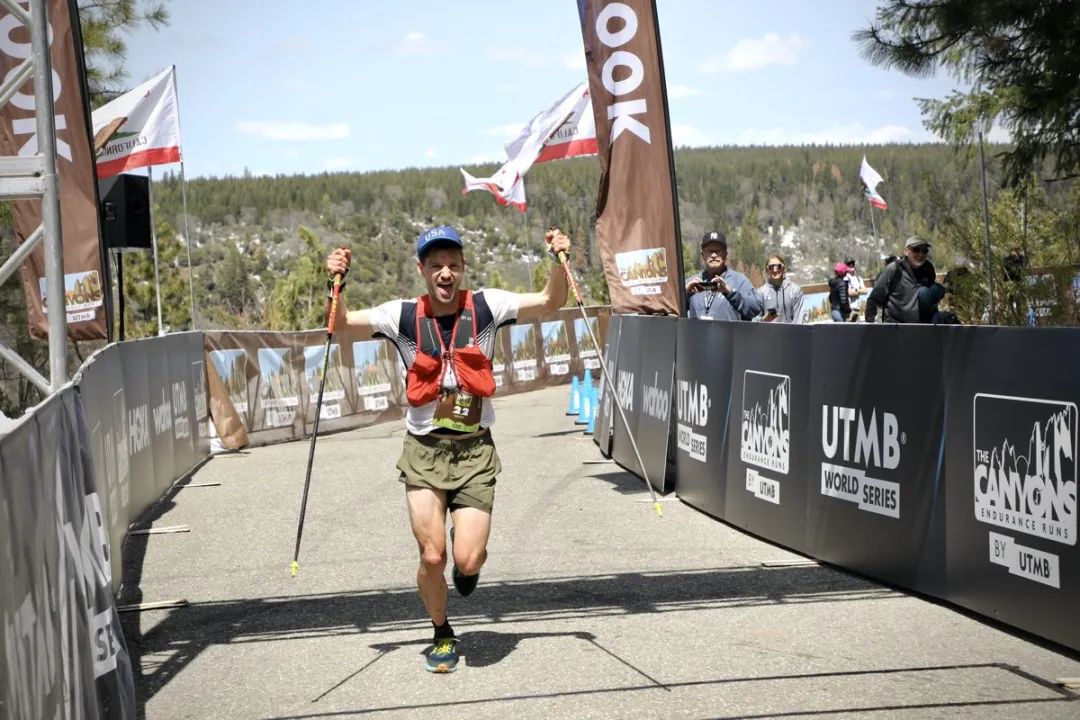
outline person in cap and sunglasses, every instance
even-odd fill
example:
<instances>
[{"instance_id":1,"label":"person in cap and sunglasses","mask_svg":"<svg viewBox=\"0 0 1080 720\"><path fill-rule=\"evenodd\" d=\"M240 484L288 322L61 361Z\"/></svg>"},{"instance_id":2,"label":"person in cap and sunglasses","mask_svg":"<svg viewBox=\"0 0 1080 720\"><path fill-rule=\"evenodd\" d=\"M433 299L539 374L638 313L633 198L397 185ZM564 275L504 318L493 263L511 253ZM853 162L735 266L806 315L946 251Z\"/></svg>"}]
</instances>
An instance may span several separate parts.
<instances>
[{"instance_id":1,"label":"person in cap and sunglasses","mask_svg":"<svg viewBox=\"0 0 1080 720\"><path fill-rule=\"evenodd\" d=\"M931 248L931 244L913 235L907 240L903 257L888 265L877 278L866 304L866 322L874 322L879 308L883 309L883 321L898 323L932 323L937 312L937 305L945 295L945 288L936 281L936 270L928 258Z\"/></svg>"},{"instance_id":2,"label":"person in cap and sunglasses","mask_svg":"<svg viewBox=\"0 0 1080 720\"><path fill-rule=\"evenodd\" d=\"M444 575L447 560L446 515L450 512L454 586L462 597L471 594L477 585L480 569L486 559L496 478L502 468L489 429L496 417L490 399L496 387L491 364L497 331L501 326L536 318L564 306L568 291L566 274L554 264L543 291L519 294L493 288L472 292L462 289L466 267L461 236L450 226L438 226L419 234L416 245L417 269L427 289L419 298L390 301L373 308L346 312L344 301L339 301L336 323L344 344L377 336L394 343L407 370L406 395L408 402L404 448L397 465L404 486L409 519L419 549L418 590L434 628L434 642L427 656L426 670L440 674L455 671L458 661L458 642L447 616L448 590ZM325 260L330 276L347 273L353 256L350 250L338 247ZM569 251L569 237L552 227L544 237L552 254Z\"/></svg>"},{"instance_id":3,"label":"person in cap and sunglasses","mask_svg":"<svg viewBox=\"0 0 1080 720\"><path fill-rule=\"evenodd\" d=\"M766 265L766 281L757 291L762 303L762 315L757 319L763 322L804 323L803 294L801 287L786 276L786 263L780 255L773 255L768 258Z\"/></svg>"},{"instance_id":4,"label":"person in cap and sunglasses","mask_svg":"<svg viewBox=\"0 0 1080 720\"><path fill-rule=\"evenodd\" d=\"M828 280L829 294L828 298L832 320L836 322L848 322L851 312L850 300L851 296L850 287L847 277L850 269L844 262L837 262L834 267L834 276Z\"/></svg>"},{"instance_id":5,"label":"person in cap and sunglasses","mask_svg":"<svg viewBox=\"0 0 1080 720\"><path fill-rule=\"evenodd\" d=\"M728 246L725 235L721 232L712 231L705 234L701 242L702 271L688 278L686 286L688 317L712 320L751 321L761 313L761 300L746 276L727 266Z\"/></svg>"}]
</instances>

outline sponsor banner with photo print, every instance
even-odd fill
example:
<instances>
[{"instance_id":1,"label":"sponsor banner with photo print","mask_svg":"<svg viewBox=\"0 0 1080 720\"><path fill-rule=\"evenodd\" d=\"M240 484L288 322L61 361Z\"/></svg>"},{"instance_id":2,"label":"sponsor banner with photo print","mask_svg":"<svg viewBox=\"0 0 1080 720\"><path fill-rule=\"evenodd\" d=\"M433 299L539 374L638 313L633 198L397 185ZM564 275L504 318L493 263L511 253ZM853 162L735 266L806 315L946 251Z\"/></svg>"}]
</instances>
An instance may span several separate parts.
<instances>
[{"instance_id":1,"label":"sponsor banner with photo print","mask_svg":"<svg viewBox=\"0 0 1080 720\"><path fill-rule=\"evenodd\" d=\"M1080 546L1077 542L1077 505L1078 405L1080 401L1080 381L1065 349L1077 347L1078 333L1074 329L960 328L950 334L946 355L948 438L946 465L949 479L947 496L948 528L947 544L948 600L1080 650L1080 625L1076 620L1076 608L1080 606Z\"/></svg>"},{"instance_id":2,"label":"sponsor banner with photo print","mask_svg":"<svg viewBox=\"0 0 1080 720\"><path fill-rule=\"evenodd\" d=\"M942 383L942 332L931 326L878 327L874 326L818 325L811 332L811 380L809 468L815 475L808 486L808 550L817 557L887 581L933 594L942 592L944 525L942 508L944 399Z\"/></svg>"},{"instance_id":3,"label":"sponsor banner with photo print","mask_svg":"<svg viewBox=\"0 0 1080 720\"><path fill-rule=\"evenodd\" d=\"M732 327L732 420L728 428L728 476L725 519L758 535L801 551L806 551L806 502L808 488L813 489L817 474L809 470L811 437L808 430L810 407L810 327L796 325L734 323Z\"/></svg>"}]
</instances>

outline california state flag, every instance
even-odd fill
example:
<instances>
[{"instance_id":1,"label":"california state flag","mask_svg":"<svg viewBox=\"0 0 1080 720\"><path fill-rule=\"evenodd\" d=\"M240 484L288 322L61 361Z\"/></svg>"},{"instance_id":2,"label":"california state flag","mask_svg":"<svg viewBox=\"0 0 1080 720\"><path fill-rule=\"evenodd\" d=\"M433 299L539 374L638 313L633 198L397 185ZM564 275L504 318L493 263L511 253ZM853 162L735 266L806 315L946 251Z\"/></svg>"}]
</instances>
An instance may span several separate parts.
<instances>
[{"instance_id":1,"label":"california state flag","mask_svg":"<svg viewBox=\"0 0 1080 720\"><path fill-rule=\"evenodd\" d=\"M95 139L103 132L115 132L97 155L97 178L105 178L136 168L180 162L182 158L175 81L175 66L170 66L156 76L99 108L91 114Z\"/></svg>"}]
</instances>

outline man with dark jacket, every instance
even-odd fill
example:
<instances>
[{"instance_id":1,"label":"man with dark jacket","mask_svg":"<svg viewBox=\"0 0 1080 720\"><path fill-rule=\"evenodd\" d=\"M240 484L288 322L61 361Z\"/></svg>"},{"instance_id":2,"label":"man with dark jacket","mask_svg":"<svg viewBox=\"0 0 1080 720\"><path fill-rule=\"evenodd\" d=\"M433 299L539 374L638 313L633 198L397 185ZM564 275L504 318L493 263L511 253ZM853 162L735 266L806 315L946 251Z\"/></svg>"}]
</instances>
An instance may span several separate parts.
<instances>
[{"instance_id":1,"label":"man with dark jacket","mask_svg":"<svg viewBox=\"0 0 1080 720\"><path fill-rule=\"evenodd\" d=\"M929 243L913 235L907 240L903 258L889 264L877 278L866 304L866 322L874 322L879 307L883 309L883 321L896 323L932 323L937 310L937 306L945 293L944 287L936 282L936 270L928 258L931 247Z\"/></svg>"},{"instance_id":2,"label":"man with dark jacket","mask_svg":"<svg viewBox=\"0 0 1080 720\"><path fill-rule=\"evenodd\" d=\"M712 320L749 321L761 313L761 300L745 275L734 270L727 266L728 247L725 235L721 232L713 231L705 234L701 243L702 271L687 278L686 287L688 317Z\"/></svg>"}]
</instances>

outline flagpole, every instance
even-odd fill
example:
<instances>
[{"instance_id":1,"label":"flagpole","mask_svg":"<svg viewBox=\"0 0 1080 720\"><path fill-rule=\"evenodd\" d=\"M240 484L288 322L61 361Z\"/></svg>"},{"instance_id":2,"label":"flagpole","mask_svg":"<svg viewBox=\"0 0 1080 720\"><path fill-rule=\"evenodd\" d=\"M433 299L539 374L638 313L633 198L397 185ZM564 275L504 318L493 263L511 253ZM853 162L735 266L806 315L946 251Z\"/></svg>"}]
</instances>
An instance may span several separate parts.
<instances>
[{"instance_id":1,"label":"flagpole","mask_svg":"<svg viewBox=\"0 0 1080 720\"><path fill-rule=\"evenodd\" d=\"M874 207L872 204L868 203L871 221L872 223L873 240L878 243L878 238L876 228L876 222L874 216ZM879 252L882 256L884 253L883 241L879 246L880 248ZM879 261L884 258L879 257Z\"/></svg>"},{"instance_id":2,"label":"flagpole","mask_svg":"<svg viewBox=\"0 0 1080 720\"><path fill-rule=\"evenodd\" d=\"M528 232L527 210L522 210L523 226L523 246L526 252L526 263L530 293L534 291L534 284L532 272L531 247Z\"/></svg>"},{"instance_id":3,"label":"flagpole","mask_svg":"<svg viewBox=\"0 0 1080 720\"><path fill-rule=\"evenodd\" d=\"M148 174L148 199L150 220L155 283L156 298L157 304L157 312L158 336L164 335L162 316L159 273L158 252L158 247L156 235L156 230L154 218L152 186L152 166L147 166Z\"/></svg>"},{"instance_id":4,"label":"flagpole","mask_svg":"<svg viewBox=\"0 0 1080 720\"><path fill-rule=\"evenodd\" d=\"M186 197L186 179L183 160L181 161L180 168L184 230L186 247L189 283L191 325L192 330L197 328L195 309L195 303L193 287L193 269L191 259L191 244L188 217L188 209Z\"/></svg>"}]
</instances>

